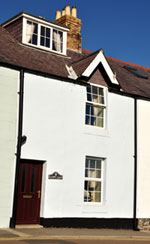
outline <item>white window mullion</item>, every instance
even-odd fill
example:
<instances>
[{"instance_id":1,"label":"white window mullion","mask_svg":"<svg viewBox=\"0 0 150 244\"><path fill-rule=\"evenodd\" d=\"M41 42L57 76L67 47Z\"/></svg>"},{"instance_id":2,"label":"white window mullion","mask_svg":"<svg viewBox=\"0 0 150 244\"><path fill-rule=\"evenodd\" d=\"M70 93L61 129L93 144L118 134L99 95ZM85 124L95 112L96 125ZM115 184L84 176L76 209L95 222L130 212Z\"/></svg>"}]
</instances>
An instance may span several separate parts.
<instances>
[{"instance_id":1,"label":"white window mullion","mask_svg":"<svg viewBox=\"0 0 150 244\"><path fill-rule=\"evenodd\" d=\"M52 45L53 33L53 28L50 28L50 48L52 51Z\"/></svg>"},{"instance_id":2,"label":"white window mullion","mask_svg":"<svg viewBox=\"0 0 150 244\"><path fill-rule=\"evenodd\" d=\"M38 38L37 43L40 48L40 38L41 28L41 24L38 24Z\"/></svg>"}]
</instances>

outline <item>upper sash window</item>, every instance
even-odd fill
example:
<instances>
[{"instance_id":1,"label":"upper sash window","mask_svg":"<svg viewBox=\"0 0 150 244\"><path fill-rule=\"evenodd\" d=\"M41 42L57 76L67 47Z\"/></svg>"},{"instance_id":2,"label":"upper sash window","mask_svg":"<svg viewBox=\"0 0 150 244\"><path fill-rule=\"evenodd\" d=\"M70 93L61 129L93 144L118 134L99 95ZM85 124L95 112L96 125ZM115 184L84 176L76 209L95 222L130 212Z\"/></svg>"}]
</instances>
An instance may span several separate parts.
<instances>
[{"instance_id":1,"label":"upper sash window","mask_svg":"<svg viewBox=\"0 0 150 244\"><path fill-rule=\"evenodd\" d=\"M99 87L94 85L88 85L87 88L87 93L86 110L85 122L88 126L89 125L95 126L103 128L105 127L105 118L106 100L105 91L103 87Z\"/></svg>"}]
</instances>

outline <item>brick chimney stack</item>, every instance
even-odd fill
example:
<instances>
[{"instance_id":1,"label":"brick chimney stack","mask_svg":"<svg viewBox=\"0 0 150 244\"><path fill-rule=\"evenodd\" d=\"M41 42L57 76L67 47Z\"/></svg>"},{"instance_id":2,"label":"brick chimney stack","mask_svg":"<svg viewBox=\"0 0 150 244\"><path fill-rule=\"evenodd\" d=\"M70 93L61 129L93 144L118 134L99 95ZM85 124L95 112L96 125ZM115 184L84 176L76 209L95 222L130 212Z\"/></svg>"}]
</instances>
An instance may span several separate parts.
<instances>
[{"instance_id":1,"label":"brick chimney stack","mask_svg":"<svg viewBox=\"0 0 150 244\"><path fill-rule=\"evenodd\" d=\"M82 52L81 43L82 42L81 35L81 31L80 33L81 27L81 20L77 18L77 11L76 7L72 7L72 10L68 4L62 11L56 11L56 16L55 23L59 24L64 25L70 28L70 29L67 35L67 48L71 50L73 50L77 52Z\"/></svg>"}]
</instances>

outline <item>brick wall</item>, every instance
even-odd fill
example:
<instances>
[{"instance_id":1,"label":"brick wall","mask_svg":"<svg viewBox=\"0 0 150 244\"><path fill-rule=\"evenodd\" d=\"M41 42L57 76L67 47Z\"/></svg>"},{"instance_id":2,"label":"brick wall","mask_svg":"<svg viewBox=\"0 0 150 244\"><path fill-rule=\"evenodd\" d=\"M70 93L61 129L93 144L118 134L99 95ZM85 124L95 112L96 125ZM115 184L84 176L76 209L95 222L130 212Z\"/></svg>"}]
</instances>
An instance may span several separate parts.
<instances>
[{"instance_id":1,"label":"brick wall","mask_svg":"<svg viewBox=\"0 0 150 244\"><path fill-rule=\"evenodd\" d=\"M7 26L4 28L8 30L8 32L10 32L12 36L20 42L22 42L22 18L21 18L17 20L12 23L11 23Z\"/></svg>"}]
</instances>

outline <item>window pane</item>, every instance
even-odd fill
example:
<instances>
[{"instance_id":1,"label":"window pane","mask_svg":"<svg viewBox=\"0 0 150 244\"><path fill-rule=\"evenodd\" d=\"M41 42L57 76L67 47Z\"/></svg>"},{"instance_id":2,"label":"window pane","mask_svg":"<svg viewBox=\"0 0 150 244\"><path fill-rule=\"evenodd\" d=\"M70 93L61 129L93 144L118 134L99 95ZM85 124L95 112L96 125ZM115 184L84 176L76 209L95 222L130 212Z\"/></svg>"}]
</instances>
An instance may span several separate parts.
<instances>
[{"instance_id":1,"label":"window pane","mask_svg":"<svg viewBox=\"0 0 150 244\"><path fill-rule=\"evenodd\" d=\"M101 200L101 182L89 181L85 181L84 190L84 201L87 202L100 202Z\"/></svg>"},{"instance_id":2,"label":"window pane","mask_svg":"<svg viewBox=\"0 0 150 244\"><path fill-rule=\"evenodd\" d=\"M50 47L50 39L46 39L46 47Z\"/></svg>"},{"instance_id":3,"label":"window pane","mask_svg":"<svg viewBox=\"0 0 150 244\"><path fill-rule=\"evenodd\" d=\"M100 96L98 96L98 98L97 102L101 104L104 104L104 97Z\"/></svg>"},{"instance_id":4,"label":"window pane","mask_svg":"<svg viewBox=\"0 0 150 244\"><path fill-rule=\"evenodd\" d=\"M95 173L95 178L99 178L100 180L101 176L101 170L96 170Z\"/></svg>"},{"instance_id":5,"label":"window pane","mask_svg":"<svg viewBox=\"0 0 150 244\"><path fill-rule=\"evenodd\" d=\"M34 33L37 34L38 32L38 27L37 29L38 25L35 23L33 23L34 29Z\"/></svg>"},{"instance_id":6,"label":"window pane","mask_svg":"<svg viewBox=\"0 0 150 244\"><path fill-rule=\"evenodd\" d=\"M46 28L46 37L50 38L50 29L48 28Z\"/></svg>"},{"instance_id":7,"label":"window pane","mask_svg":"<svg viewBox=\"0 0 150 244\"><path fill-rule=\"evenodd\" d=\"M92 98L92 102L97 103L99 103L99 99L98 95L93 95Z\"/></svg>"},{"instance_id":8,"label":"window pane","mask_svg":"<svg viewBox=\"0 0 150 244\"><path fill-rule=\"evenodd\" d=\"M101 169L101 160L97 160L96 168L99 169Z\"/></svg>"},{"instance_id":9,"label":"window pane","mask_svg":"<svg viewBox=\"0 0 150 244\"><path fill-rule=\"evenodd\" d=\"M103 118L96 118L96 123L94 124L98 127L103 127L104 126L103 122Z\"/></svg>"},{"instance_id":10,"label":"window pane","mask_svg":"<svg viewBox=\"0 0 150 244\"><path fill-rule=\"evenodd\" d=\"M87 86L87 93L91 93L91 86Z\"/></svg>"},{"instance_id":11,"label":"window pane","mask_svg":"<svg viewBox=\"0 0 150 244\"><path fill-rule=\"evenodd\" d=\"M60 31L58 31L58 34L61 42L63 42L63 33Z\"/></svg>"},{"instance_id":12,"label":"window pane","mask_svg":"<svg viewBox=\"0 0 150 244\"><path fill-rule=\"evenodd\" d=\"M96 86L92 86L92 90L93 94L98 94L98 91Z\"/></svg>"},{"instance_id":13,"label":"window pane","mask_svg":"<svg viewBox=\"0 0 150 244\"><path fill-rule=\"evenodd\" d=\"M99 93L98 91L99 95L104 96L103 89L104 88L98 88Z\"/></svg>"},{"instance_id":14,"label":"window pane","mask_svg":"<svg viewBox=\"0 0 150 244\"><path fill-rule=\"evenodd\" d=\"M40 45L43 46L44 46L44 37L41 37L40 41Z\"/></svg>"},{"instance_id":15,"label":"window pane","mask_svg":"<svg viewBox=\"0 0 150 244\"><path fill-rule=\"evenodd\" d=\"M92 160L91 158L90 163L90 168L95 168L95 160Z\"/></svg>"},{"instance_id":16,"label":"window pane","mask_svg":"<svg viewBox=\"0 0 150 244\"><path fill-rule=\"evenodd\" d=\"M92 97L90 93L87 93L87 99L88 101L92 101Z\"/></svg>"},{"instance_id":17,"label":"window pane","mask_svg":"<svg viewBox=\"0 0 150 244\"><path fill-rule=\"evenodd\" d=\"M101 202L101 192L95 192L95 202Z\"/></svg>"},{"instance_id":18,"label":"window pane","mask_svg":"<svg viewBox=\"0 0 150 244\"><path fill-rule=\"evenodd\" d=\"M86 104L86 114L89 115L90 113L90 105Z\"/></svg>"},{"instance_id":19,"label":"window pane","mask_svg":"<svg viewBox=\"0 0 150 244\"><path fill-rule=\"evenodd\" d=\"M33 35L32 40L32 44L37 45L37 35Z\"/></svg>"},{"instance_id":20,"label":"window pane","mask_svg":"<svg viewBox=\"0 0 150 244\"><path fill-rule=\"evenodd\" d=\"M45 27L41 26L41 35L44 36L45 36Z\"/></svg>"},{"instance_id":21,"label":"window pane","mask_svg":"<svg viewBox=\"0 0 150 244\"><path fill-rule=\"evenodd\" d=\"M85 123L90 125L90 117L88 116L86 116Z\"/></svg>"},{"instance_id":22,"label":"window pane","mask_svg":"<svg viewBox=\"0 0 150 244\"><path fill-rule=\"evenodd\" d=\"M88 177L88 169L85 169L85 177Z\"/></svg>"},{"instance_id":23,"label":"window pane","mask_svg":"<svg viewBox=\"0 0 150 244\"><path fill-rule=\"evenodd\" d=\"M100 107L93 106L93 114L98 117L101 117L102 119L103 115L103 109L104 108Z\"/></svg>"}]
</instances>

